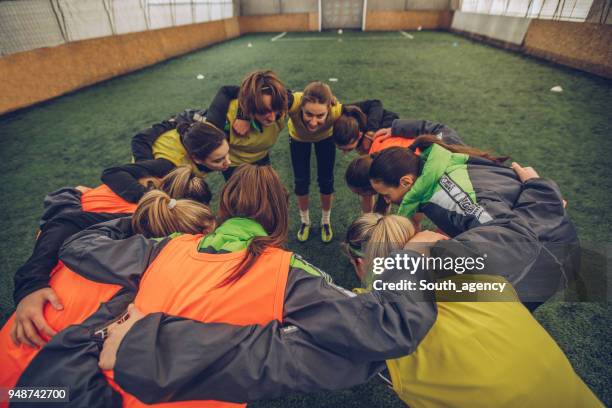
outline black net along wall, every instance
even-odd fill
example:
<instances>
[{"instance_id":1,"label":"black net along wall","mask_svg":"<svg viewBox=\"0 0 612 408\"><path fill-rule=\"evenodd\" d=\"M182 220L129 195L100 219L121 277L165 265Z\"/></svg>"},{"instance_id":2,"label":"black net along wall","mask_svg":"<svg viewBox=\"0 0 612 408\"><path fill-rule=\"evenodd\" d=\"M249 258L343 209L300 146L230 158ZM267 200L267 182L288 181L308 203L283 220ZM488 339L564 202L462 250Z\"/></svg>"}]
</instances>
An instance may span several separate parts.
<instances>
[{"instance_id":1,"label":"black net along wall","mask_svg":"<svg viewBox=\"0 0 612 408\"><path fill-rule=\"evenodd\" d=\"M594 0L485 0L462 0L460 7L461 12L483 13L486 14L533 18L583 22L587 17Z\"/></svg>"},{"instance_id":2,"label":"black net along wall","mask_svg":"<svg viewBox=\"0 0 612 408\"><path fill-rule=\"evenodd\" d=\"M13 53L42 47L55 46L66 42L64 34L58 21L57 11L53 6L53 2L36 0L24 0L22 1L6 1L0 2L0 55L5 55Z\"/></svg>"},{"instance_id":3,"label":"black net along wall","mask_svg":"<svg viewBox=\"0 0 612 408\"><path fill-rule=\"evenodd\" d=\"M68 42L108 36L224 19L233 16L233 0L57 0L11 0L0 2L0 56L43 47L54 46Z\"/></svg>"}]
</instances>

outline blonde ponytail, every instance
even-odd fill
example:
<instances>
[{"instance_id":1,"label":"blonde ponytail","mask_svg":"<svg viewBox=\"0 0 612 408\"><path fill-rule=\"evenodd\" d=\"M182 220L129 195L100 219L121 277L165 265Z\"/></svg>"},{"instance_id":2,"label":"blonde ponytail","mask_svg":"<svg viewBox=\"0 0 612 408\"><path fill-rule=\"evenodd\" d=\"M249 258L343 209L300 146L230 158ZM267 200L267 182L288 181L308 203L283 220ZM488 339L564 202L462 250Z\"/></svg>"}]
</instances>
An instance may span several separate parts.
<instances>
[{"instance_id":1,"label":"blonde ponytail","mask_svg":"<svg viewBox=\"0 0 612 408\"><path fill-rule=\"evenodd\" d=\"M165 192L158 190L154 190L145 194L140 201L137 208L132 217L132 227L134 232L142 234L148 237L161 237L169 235L176 232L192 234L205 233L212 231L215 227L215 218L213 213L206 205L192 200L184 199L173 199Z\"/></svg>"},{"instance_id":2,"label":"blonde ponytail","mask_svg":"<svg viewBox=\"0 0 612 408\"><path fill-rule=\"evenodd\" d=\"M359 217L348 227L345 245L353 249L353 254L356 250L361 252L366 266L366 275L363 283L364 287L369 288L371 287L374 275L372 271L375 258L380 258L389 256L393 251L402 249L415 234L415 229L411 221L407 218L395 215L383 215L375 213L368 213Z\"/></svg>"}]
</instances>

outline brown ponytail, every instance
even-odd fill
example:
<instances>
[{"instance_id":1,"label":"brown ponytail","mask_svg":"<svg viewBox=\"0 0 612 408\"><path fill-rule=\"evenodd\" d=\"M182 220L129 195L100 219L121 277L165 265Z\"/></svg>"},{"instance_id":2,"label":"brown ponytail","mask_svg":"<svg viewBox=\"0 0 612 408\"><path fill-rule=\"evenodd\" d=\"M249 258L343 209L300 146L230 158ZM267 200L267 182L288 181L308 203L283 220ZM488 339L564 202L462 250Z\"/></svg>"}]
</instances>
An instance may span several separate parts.
<instances>
[{"instance_id":1,"label":"brown ponytail","mask_svg":"<svg viewBox=\"0 0 612 408\"><path fill-rule=\"evenodd\" d=\"M277 173L269 166L242 164L225 185L221 193L218 215L221 223L232 217L242 217L249 218L259 223L269 235L267 236L253 238L249 244L245 256L234 272L219 285L224 286L230 284L241 278L257 260L267 247L282 247L286 243L288 232L288 195Z\"/></svg>"},{"instance_id":2,"label":"brown ponytail","mask_svg":"<svg viewBox=\"0 0 612 408\"><path fill-rule=\"evenodd\" d=\"M179 166L163 178L160 184L159 189L165 192L171 197L177 199L183 198L193 200L208 205L212 199L212 193L208 185L204 179L196 175L189 166Z\"/></svg>"},{"instance_id":3,"label":"brown ponytail","mask_svg":"<svg viewBox=\"0 0 612 408\"><path fill-rule=\"evenodd\" d=\"M409 147L413 152L419 149L422 151L428 148L433 144L437 144L446 149L454 153L462 153L474 157L480 157L494 162L497 164L502 164L510 158L510 156L494 156L485 151L464 145L449 145L443 142L437 137L434 135L422 135L415 138L414 142Z\"/></svg>"},{"instance_id":4,"label":"brown ponytail","mask_svg":"<svg viewBox=\"0 0 612 408\"><path fill-rule=\"evenodd\" d=\"M339 146L349 145L357 140L359 136L359 132L365 132L367 127L367 117L359 107L352 105L343 105L341 115L334 123L333 132L333 139L335 144Z\"/></svg>"},{"instance_id":5,"label":"brown ponytail","mask_svg":"<svg viewBox=\"0 0 612 408\"><path fill-rule=\"evenodd\" d=\"M145 194L139 202L138 206L132 217L132 227L134 232L142 234L148 237L163 237L176 232L194 234L211 232L215 226L215 217L211 210L205 205L191 200L183 199L171 199L167 193L159 190L154 190Z\"/></svg>"},{"instance_id":6,"label":"brown ponytail","mask_svg":"<svg viewBox=\"0 0 612 408\"><path fill-rule=\"evenodd\" d=\"M497 164L501 164L509 158L509 156L494 156L484 151L467 146L459 145L447 145L433 135L423 135L415 138L413 143L408 148L396 147L391 147L383 150L373 155L373 161L370 167L369 178L373 180L380 181L390 186L395 187L399 186L401 177L408 175L419 176L422 170L424 164L422 159L415 154L416 149L424 150L428 148L433 144L437 144L446 149L454 153L462 153L470 156L483 158L491 161Z\"/></svg>"},{"instance_id":7,"label":"brown ponytail","mask_svg":"<svg viewBox=\"0 0 612 408\"><path fill-rule=\"evenodd\" d=\"M270 95L272 100L271 105L272 110L282 114L287 112L288 108L288 98L287 91L284 85L273 71L269 70L263 71L255 71L247 75L243 80L241 84L238 99L239 106L244 114L251 117L255 114L265 114L269 111L263 101L262 95Z\"/></svg>"}]
</instances>

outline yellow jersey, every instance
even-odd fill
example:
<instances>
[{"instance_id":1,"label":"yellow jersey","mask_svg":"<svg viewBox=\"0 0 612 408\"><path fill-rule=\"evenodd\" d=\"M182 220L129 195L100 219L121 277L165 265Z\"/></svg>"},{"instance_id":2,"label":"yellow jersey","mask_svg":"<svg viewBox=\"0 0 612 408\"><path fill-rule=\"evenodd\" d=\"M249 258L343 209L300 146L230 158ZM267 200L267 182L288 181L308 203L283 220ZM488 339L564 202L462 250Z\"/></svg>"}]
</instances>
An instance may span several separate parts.
<instances>
[{"instance_id":1,"label":"yellow jersey","mask_svg":"<svg viewBox=\"0 0 612 408\"><path fill-rule=\"evenodd\" d=\"M165 159L171 162L176 166L186 165L190 166L195 174L200 177L204 177L207 173L201 170L197 165L190 157L182 143L179 133L174 129L162 134L157 138L152 147L153 155L155 159Z\"/></svg>"},{"instance_id":2,"label":"yellow jersey","mask_svg":"<svg viewBox=\"0 0 612 408\"><path fill-rule=\"evenodd\" d=\"M311 132L303 122L301 108L300 108L303 92L293 92L294 99L288 113L289 118L288 125L288 129L290 137L301 142L317 142L331 137L333 133L333 126L336 120L340 117L342 110L342 105L338 102L332 106L323 126L315 132Z\"/></svg>"},{"instance_id":3,"label":"yellow jersey","mask_svg":"<svg viewBox=\"0 0 612 408\"><path fill-rule=\"evenodd\" d=\"M252 127L245 136L237 136L234 131L231 125L236 118L238 109L238 100L234 99L230 103L227 113L227 120L230 125L229 132L230 159L232 168L245 163L253 163L264 158L269 152L278 139L280 132L284 126L285 115L283 115L277 120L269 126L263 127L261 133L259 130Z\"/></svg>"}]
</instances>

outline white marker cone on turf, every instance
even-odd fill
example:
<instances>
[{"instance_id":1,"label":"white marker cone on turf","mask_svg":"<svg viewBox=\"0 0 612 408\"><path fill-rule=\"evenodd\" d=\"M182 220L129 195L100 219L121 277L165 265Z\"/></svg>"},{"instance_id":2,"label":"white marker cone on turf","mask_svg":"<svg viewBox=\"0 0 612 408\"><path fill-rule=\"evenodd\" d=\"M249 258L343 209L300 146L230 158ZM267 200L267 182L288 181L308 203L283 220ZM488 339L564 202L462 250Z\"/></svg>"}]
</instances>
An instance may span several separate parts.
<instances>
[{"instance_id":1,"label":"white marker cone on turf","mask_svg":"<svg viewBox=\"0 0 612 408\"><path fill-rule=\"evenodd\" d=\"M253 46L251 42L250 41L247 45L247 47L251 48Z\"/></svg>"},{"instance_id":2,"label":"white marker cone on turf","mask_svg":"<svg viewBox=\"0 0 612 408\"><path fill-rule=\"evenodd\" d=\"M563 92L563 90L561 86L558 85L553 87L550 90L550 91L560 93L558 92Z\"/></svg>"},{"instance_id":3,"label":"white marker cone on turf","mask_svg":"<svg viewBox=\"0 0 612 408\"><path fill-rule=\"evenodd\" d=\"M201 80L205 78L205 76L201 74L199 74L195 77L199 80Z\"/></svg>"},{"instance_id":4,"label":"white marker cone on turf","mask_svg":"<svg viewBox=\"0 0 612 408\"><path fill-rule=\"evenodd\" d=\"M329 81L332 82L338 82L338 78L329 78Z\"/></svg>"}]
</instances>

